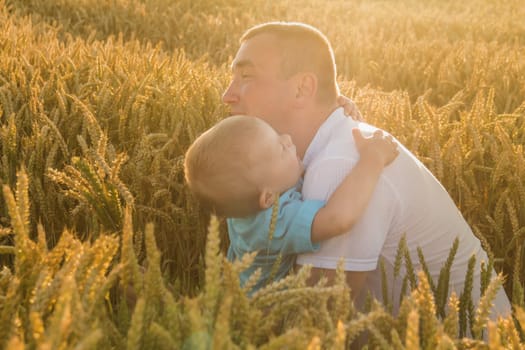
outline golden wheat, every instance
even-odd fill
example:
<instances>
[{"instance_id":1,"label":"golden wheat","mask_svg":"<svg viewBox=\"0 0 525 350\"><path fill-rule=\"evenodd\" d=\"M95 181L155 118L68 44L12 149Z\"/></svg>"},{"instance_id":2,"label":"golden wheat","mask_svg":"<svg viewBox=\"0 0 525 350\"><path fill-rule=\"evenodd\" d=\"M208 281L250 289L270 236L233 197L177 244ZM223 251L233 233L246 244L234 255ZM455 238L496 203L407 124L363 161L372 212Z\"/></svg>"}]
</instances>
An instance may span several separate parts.
<instances>
[{"instance_id":1,"label":"golden wheat","mask_svg":"<svg viewBox=\"0 0 525 350\"><path fill-rule=\"evenodd\" d=\"M310 0L300 5L289 0L271 6L263 1L209 1L123 0L101 3L94 0L28 1L0 0L0 177L3 193L0 204L0 348L168 348L201 347L261 349L347 348L366 330L369 348L523 348L524 311L518 307L514 315L521 326L515 328L511 318L492 323L485 318L497 281L490 276L493 267L507 276L504 287L516 306L523 306L525 203L525 81L523 9L519 0L508 0L504 5L488 1L404 3L355 2ZM219 98L229 78L228 66L238 46L236 39L250 25L273 19L306 21L322 29L334 44L342 92L355 99L367 121L391 132L431 169L447 189L492 258L485 267L480 281L486 294L478 306L471 303L472 271L466 277L466 287L461 296L448 298L448 276L455 253L453 246L438 281L428 280L423 272L418 279L402 241L395 260L394 279L417 294L403 298L398 316L389 314L389 286L385 285L383 309L372 302L366 315L355 312L341 268L333 287L324 280L314 287L305 287L310 270L304 269L248 297L238 282L238 273L250 263L251 256L232 264L222 255L227 244L224 221L214 221L207 236L209 221L183 183L182 156L193 139L227 113ZM469 333L489 335L487 340L458 338ZM130 288L139 302L127 301L121 290Z\"/></svg>"}]
</instances>

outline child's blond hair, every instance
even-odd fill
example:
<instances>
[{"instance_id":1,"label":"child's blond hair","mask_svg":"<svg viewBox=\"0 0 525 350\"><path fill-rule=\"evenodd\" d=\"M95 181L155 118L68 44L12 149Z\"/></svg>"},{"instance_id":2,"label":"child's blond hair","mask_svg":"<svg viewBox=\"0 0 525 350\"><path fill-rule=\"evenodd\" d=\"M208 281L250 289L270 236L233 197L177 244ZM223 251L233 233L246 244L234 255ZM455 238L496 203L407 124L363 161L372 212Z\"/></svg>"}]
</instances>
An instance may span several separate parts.
<instances>
[{"instance_id":1,"label":"child's blond hair","mask_svg":"<svg viewBox=\"0 0 525 350\"><path fill-rule=\"evenodd\" d=\"M219 215L231 217L242 217L254 214L260 209L259 202L259 187L246 176L248 169L257 165L255 159L248 158L250 144L250 140L257 136L258 129L258 118L243 116L232 116L221 121L197 138L189 148L186 153L184 166L186 181L190 189L203 206Z\"/></svg>"}]
</instances>

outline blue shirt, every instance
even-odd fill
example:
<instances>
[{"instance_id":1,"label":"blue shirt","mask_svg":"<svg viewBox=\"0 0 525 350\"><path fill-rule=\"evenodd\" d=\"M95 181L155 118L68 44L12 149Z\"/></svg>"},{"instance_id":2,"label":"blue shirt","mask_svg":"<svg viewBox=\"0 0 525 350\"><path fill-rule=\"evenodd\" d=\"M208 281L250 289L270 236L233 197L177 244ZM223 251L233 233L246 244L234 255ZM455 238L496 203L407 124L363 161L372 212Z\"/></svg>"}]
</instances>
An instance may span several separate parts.
<instances>
[{"instance_id":1,"label":"blue shirt","mask_svg":"<svg viewBox=\"0 0 525 350\"><path fill-rule=\"evenodd\" d=\"M228 218L227 221L230 244L227 256L230 261L241 259L244 254L257 251L257 255L251 266L240 274L240 281L243 286L251 275L260 267L262 273L260 278L251 292L255 291L266 285L287 275L295 262L296 254L315 251L319 249L319 245L311 242L311 226L314 218L319 209L325 205L325 201L309 200L303 200L301 194L295 187L281 194L279 201L279 207L276 225L272 239L269 239L269 231L272 212L271 207L252 216L243 218ZM280 259L279 266L273 266ZM273 269L275 274L271 277Z\"/></svg>"}]
</instances>

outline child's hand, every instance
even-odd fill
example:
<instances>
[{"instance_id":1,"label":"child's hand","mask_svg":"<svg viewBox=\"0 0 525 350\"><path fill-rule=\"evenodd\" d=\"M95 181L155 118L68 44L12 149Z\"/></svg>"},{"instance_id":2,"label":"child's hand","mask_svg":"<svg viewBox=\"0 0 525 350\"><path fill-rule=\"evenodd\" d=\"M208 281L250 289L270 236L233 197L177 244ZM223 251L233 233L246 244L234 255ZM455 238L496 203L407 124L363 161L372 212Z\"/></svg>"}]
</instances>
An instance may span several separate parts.
<instances>
[{"instance_id":1,"label":"child's hand","mask_svg":"<svg viewBox=\"0 0 525 350\"><path fill-rule=\"evenodd\" d=\"M387 166L389 164L396 158L399 153L397 149L397 143L393 141L392 136L388 135L385 136L381 130L378 130L374 132L373 136L365 138L358 128L353 128L352 132L358 151L361 157L373 157L383 164L383 166Z\"/></svg>"},{"instance_id":2,"label":"child's hand","mask_svg":"<svg viewBox=\"0 0 525 350\"><path fill-rule=\"evenodd\" d=\"M350 117L355 120L359 121L363 121L364 120L358 108L354 102L349 98L343 95L341 95L337 98L337 102L340 107L343 107L345 115Z\"/></svg>"}]
</instances>

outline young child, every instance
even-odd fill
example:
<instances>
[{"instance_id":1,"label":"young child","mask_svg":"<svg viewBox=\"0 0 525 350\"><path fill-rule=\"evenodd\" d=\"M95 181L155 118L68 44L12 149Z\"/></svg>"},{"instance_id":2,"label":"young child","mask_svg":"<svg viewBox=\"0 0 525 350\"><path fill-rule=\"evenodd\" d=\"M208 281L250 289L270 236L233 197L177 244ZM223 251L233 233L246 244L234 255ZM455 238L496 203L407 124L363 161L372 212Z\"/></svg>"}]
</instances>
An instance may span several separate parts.
<instances>
[{"instance_id":1,"label":"young child","mask_svg":"<svg viewBox=\"0 0 525 350\"><path fill-rule=\"evenodd\" d=\"M228 217L227 221L230 244L227 256L229 260L240 259L245 253L258 251L252 266L240 274L242 286L259 267L262 275L251 292L286 275L294 265L296 253L312 252L320 247L318 242L348 231L364 212L384 167L394 160L398 153L396 145L391 136L384 137L381 131L377 131L371 138L364 138L356 128L352 131L355 142L360 154L360 160L327 201L303 200L300 193L301 180L304 169L289 135L280 135L268 124L259 118L246 116L232 116L221 121L197 138L187 151L185 159L185 176L190 189L196 196L200 203L217 214ZM274 203L278 206L274 230L270 233L270 225ZM338 208L347 208L344 212Z\"/></svg>"}]
</instances>

